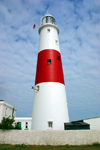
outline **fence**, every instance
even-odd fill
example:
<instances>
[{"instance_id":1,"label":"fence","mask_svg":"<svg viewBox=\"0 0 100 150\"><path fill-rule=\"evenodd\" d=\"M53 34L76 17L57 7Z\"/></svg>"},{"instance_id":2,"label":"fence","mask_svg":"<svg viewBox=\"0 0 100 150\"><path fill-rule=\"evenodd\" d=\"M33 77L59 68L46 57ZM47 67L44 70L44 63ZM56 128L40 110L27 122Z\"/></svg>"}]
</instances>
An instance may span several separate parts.
<instances>
[{"instance_id":1,"label":"fence","mask_svg":"<svg viewBox=\"0 0 100 150\"><path fill-rule=\"evenodd\" d=\"M49 130L45 131L35 131L29 130L31 131L25 130L0 130L0 144L17 144L34 145L68 145L89 145L95 143L99 143L100 145L100 130L81 130L61 131L54 130L50 131Z\"/></svg>"}]
</instances>

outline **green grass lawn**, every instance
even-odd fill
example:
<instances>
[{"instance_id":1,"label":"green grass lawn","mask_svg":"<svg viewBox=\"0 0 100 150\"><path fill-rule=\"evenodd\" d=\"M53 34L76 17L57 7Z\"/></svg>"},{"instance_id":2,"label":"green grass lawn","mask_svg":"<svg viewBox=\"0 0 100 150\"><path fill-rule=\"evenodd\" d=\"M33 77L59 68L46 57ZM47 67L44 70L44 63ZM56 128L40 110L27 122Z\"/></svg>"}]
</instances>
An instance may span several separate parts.
<instances>
[{"instance_id":1,"label":"green grass lawn","mask_svg":"<svg viewBox=\"0 0 100 150\"><path fill-rule=\"evenodd\" d=\"M33 150L31 149L36 150L100 150L100 144L89 145L85 146L68 146L70 145L62 146L34 146L26 145L22 144L24 145L0 145L0 150L24 150L22 149L27 150Z\"/></svg>"}]
</instances>

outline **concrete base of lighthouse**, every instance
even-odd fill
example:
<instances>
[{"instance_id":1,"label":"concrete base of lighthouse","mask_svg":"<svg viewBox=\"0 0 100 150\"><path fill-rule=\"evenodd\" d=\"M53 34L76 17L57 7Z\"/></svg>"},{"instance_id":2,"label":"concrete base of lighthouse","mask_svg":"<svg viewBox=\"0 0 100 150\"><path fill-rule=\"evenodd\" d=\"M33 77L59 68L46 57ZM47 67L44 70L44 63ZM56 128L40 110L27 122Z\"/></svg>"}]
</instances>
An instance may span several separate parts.
<instances>
[{"instance_id":1,"label":"concrete base of lighthouse","mask_svg":"<svg viewBox=\"0 0 100 150\"><path fill-rule=\"evenodd\" d=\"M65 85L60 83L54 82L44 82L46 83L42 83L35 85L38 86L39 86L39 91L35 90L34 93L33 109L32 116L32 130L46 130L50 129L57 130L64 130L64 124L65 122L69 122L68 110L67 106L67 102L65 89Z\"/></svg>"}]
</instances>

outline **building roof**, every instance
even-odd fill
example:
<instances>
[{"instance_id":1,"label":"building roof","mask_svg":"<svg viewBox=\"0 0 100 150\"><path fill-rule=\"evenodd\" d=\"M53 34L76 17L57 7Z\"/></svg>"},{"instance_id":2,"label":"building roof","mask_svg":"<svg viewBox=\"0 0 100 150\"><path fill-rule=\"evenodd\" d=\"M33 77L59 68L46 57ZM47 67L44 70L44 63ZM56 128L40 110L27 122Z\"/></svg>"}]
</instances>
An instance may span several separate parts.
<instances>
[{"instance_id":1,"label":"building roof","mask_svg":"<svg viewBox=\"0 0 100 150\"><path fill-rule=\"evenodd\" d=\"M91 119L100 118L100 116L98 116L96 117L88 118L82 120L84 120Z\"/></svg>"},{"instance_id":2,"label":"building roof","mask_svg":"<svg viewBox=\"0 0 100 150\"><path fill-rule=\"evenodd\" d=\"M65 125L69 126L67 125L72 126L74 126L72 125L76 126L89 125L88 123L82 122L76 122L78 121L74 122L76 121L69 123L65 123Z\"/></svg>"},{"instance_id":3,"label":"building roof","mask_svg":"<svg viewBox=\"0 0 100 150\"><path fill-rule=\"evenodd\" d=\"M15 117L15 119L14 117L15 121L31 121L33 119L30 117Z\"/></svg>"},{"instance_id":4,"label":"building roof","mask_svg":"<svg viewBox=\"0 0 100 150\"><path fill-rule=\"evenodd\" d=\"M5 105L16 110L18 110L16 108L11 105L10 105L3 100L0 100L0 104Z\"/></svg>"},{"instance_id":5,"label":"building roof","mask_svg":"<svg viewBox=\"0 0 100 150\"><path fill-rule=\"evenodd\" d=\"M81 120L71 121L74 122L83 122L85 120L91 119L100 118L100 116L95 117L87 118Z\"/></svg>"}]
</instances>

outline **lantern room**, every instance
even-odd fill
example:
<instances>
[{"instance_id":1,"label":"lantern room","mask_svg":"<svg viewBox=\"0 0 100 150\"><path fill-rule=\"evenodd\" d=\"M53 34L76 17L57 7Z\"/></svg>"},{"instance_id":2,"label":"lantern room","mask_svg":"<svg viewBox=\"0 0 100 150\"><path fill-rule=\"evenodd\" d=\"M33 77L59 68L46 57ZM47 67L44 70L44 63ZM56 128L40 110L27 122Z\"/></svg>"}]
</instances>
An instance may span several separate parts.
<instances>
[{"instance_id":1,"label":"lantern room","mask_svg":"<svg viewBox=\"0 0 100 150\"><path fill-rule=\"evenodd\" d=\"M50 24L55 24L55 18L51 15L47 15L43 17L42 20L42 25L49 23Z\"/></svg>"}]
</instances>

